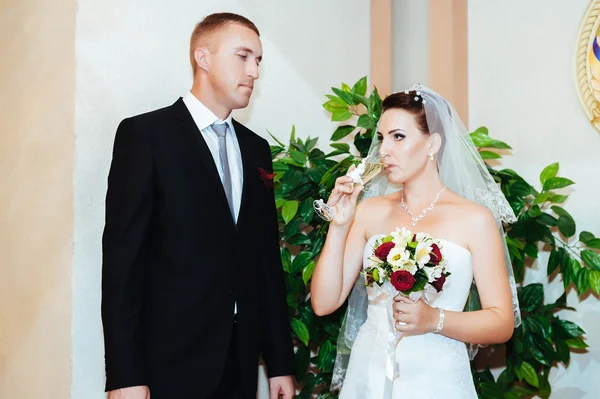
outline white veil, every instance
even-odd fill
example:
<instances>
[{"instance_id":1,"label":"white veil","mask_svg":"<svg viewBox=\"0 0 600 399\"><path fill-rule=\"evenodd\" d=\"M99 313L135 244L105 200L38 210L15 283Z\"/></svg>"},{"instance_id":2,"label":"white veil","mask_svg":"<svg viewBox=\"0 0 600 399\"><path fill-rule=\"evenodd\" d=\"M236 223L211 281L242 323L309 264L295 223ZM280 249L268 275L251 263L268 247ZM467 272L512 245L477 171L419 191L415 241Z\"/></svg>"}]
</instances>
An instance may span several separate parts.
<instances>
[{"instance_id":1,"label":"white veil","mask_svg":"<svg viewBox=\"0 0 600 399\"><path fill-rule=\"evenodd\" d=\"M521 316L517 296L516 283L504 235L503 222L510 223L517 221L515 215L507 200L489 172L454 107L440 95L431 89L417 84L403 94L410 95L415 102L421 102L424 109L429 132L441 134L442 144L436 158L442 182L452 191L491 210L496 218L498 228L504 242L505 259L512 295L515 328L521 324ZM342 323L337 345L337 352L331 387L332 390L340 389L346 372L352 346L360 327L366 319L367 309L367 296L364 279L361 275L357 281L350 295L347 312ZM366 184L359 200L375 196L383 195L402 188L390 186L385 175L379 175ZM475 285L473 283L466 309L470 311L481 309ZM375 133L367 159L378 158L380 144ZM474 359L479 346L468 344L470 358Z\"/></svg>"}]
</instances>

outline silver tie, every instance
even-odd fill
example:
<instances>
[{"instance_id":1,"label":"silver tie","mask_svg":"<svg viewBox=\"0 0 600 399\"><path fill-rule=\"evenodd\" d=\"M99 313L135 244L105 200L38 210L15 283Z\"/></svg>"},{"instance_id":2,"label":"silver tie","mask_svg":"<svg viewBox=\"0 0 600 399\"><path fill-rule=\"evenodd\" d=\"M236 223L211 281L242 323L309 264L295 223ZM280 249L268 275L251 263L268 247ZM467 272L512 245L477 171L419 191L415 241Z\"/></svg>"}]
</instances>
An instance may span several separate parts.
<instances>
[{"instance_id":1,"label":"silver tie","mask_svg":"<svg viewBox=\"0 0 600 399\"><path fill-rule=\"evenodd\" d=\"M233 200L231 176L227 153L226 136L229 124L225 123L220 124L214 123L212 127L218 137L219 156L223 172L223 177L222 182L231 213L235 220L235 213L233 204Z\"/></svg>"}]
</instances>

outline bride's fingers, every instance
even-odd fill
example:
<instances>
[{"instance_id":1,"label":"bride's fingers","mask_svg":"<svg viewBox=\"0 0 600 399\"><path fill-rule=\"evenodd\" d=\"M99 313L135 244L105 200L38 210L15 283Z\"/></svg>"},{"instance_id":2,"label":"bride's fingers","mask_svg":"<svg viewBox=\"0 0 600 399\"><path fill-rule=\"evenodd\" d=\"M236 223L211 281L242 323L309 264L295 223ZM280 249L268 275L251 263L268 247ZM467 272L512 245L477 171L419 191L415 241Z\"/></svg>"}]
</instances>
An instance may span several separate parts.
<instances>
[{"instance_id":1,"label":"bride's fingers","mask_svg":"<svg viewBox=\"0 0 600 399\"><path fill-rule=\"evenodd\" d=\"M353 192L351 196L350 197L353 203L356 203L358 199L358 197L361 191L363 190L364 186L360 185L359 185L355 187Z\"/></svg>"},{"instance_id":2,"label":"bride's fingers","mask_svg":"<svg viewBox=\"0 0 600 399\"><path fill-rule=\"evenodd\" d=\"M395 302L400 302L408 304L414 304L415 302L403 294L400 294L393 298Z\"/></svg>"},{"instance_id":3,"label":"bride's fingers","mask_svg":"<svg viewBox=\"0 0 600 399\"><path fill-rule=\"evenodd\" d=\"M414 327L410 324L405 323L401 322L395 322L394 327L395 325L396 330L403 333L409 333L413 331L414 329Z\"/></svg>"}]
</instances>

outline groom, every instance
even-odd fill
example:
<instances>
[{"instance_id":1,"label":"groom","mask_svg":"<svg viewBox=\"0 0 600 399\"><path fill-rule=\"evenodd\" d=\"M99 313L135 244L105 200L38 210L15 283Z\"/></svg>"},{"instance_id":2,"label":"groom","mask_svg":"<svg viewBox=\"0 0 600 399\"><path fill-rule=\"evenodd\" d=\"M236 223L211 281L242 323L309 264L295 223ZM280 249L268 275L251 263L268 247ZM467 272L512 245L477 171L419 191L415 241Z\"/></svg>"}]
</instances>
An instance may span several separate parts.
<instances>
[{"instance_id":1,"label":"groom","mask_svg":"<svg viewBox=\"0 0 600 399\"><path fill-rule=\"evenodd\" d=\"M259 72L262 50L258 29L250 20L235 14L221 13L208 16L194 28L190 45L190 58L194 73L193 88L171 106L121 121L116 134L106 201L106 223L103 236L102 315L105 342L106 386L110 399L158 399L255 398L259 352L264 357L270 379L270 397L292 399L294 392L292 377L295 367L278 241L278 230L272 183L265 172L272 169L269 143L230 117L232 110L247 107Z\"/></svg>"}]
</instances>

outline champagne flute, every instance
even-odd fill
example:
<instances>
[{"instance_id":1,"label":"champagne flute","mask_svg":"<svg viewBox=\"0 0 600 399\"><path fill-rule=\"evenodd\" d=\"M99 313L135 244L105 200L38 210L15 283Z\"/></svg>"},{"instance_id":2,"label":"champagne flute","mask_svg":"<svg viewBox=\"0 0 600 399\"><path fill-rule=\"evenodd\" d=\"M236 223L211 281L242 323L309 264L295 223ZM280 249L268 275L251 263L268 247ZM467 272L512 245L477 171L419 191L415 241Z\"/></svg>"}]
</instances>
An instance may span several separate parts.
<instances>
[{"instance_id":1,"label":"champagne flute","mask_svg":"<svg viewBox=\"0 0 600 399\"><path fill-rule=\"evenodd\" d=\"M365 157L355 169L345 174L353 179L353 183L348 183L355 185L364 185L380 173L383 168L384 164L380 162L368 161ZM338 193L326 203L321 199L315 200L313 203L314 210L320 217L326 221L330 221L333 220L335 214L334 209L335 205L344 193Z\"/></svg>"}]
</instances>

